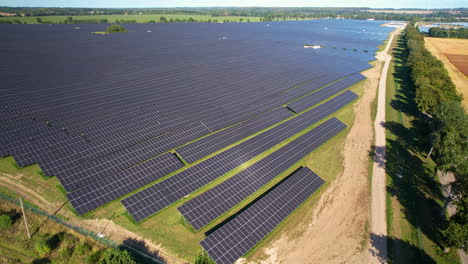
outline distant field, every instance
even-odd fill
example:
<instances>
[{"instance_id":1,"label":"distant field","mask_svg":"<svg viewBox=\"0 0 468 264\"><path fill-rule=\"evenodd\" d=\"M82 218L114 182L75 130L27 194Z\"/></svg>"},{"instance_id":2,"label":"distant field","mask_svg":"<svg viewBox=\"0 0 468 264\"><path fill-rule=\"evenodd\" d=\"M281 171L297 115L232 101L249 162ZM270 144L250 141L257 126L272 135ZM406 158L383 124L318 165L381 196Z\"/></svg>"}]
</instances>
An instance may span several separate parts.
<instances>
[{"instance_id":1,"label":"distant field","mask_svg":"<svg viewBox=\"0 0 468 264\"><path fill-rule=\"evenodd\" d=\"M189 15L167 14L153 14L147 15L143 14L141 15L98 15L76 16L71 16L77 20L96 20L107 19L109 23L116 23L116 20L134 20L138 23L147 23L152 20L154 20L158 22L161 17L165 17L167 20L186 19L192 18L198 21L217 20L217 22L223 22L224 20L228 20L231 22L240 22L242 18L242 22L259 22L261 17L253 17L231 16L214 17L206 15ZM0 17L0 21L10 21L17 20L23 23L33 24L37 24L37 18L39 18L45 23L61 23L70 16L39 16L37 17Z\"/></svg>"},{"instance_id":2,"label":"distant field","mask_svg":"<svg viewBox=\"0 0 468 264\"><path fill-rule=\"evenodd\" d=\"M407 14L429 14L434 12L430 10L396 10L386 9L378 10L372 9L370 10L361 10L361 11L377 13L388 13Z\"/></svg>"},{"instance_id":3,"label":"distant field","mask_svg":"<svg viewBox=\"0 0 468 264\"><path fill-rule=\"evenodd\" d=\"M459 92L463 94L463 105L468 109L468 39L457 39L435 38L426 37L425 42L426 46L431 53L443 62L452 80L455 84Z\"/></svg>"}]
</instances>

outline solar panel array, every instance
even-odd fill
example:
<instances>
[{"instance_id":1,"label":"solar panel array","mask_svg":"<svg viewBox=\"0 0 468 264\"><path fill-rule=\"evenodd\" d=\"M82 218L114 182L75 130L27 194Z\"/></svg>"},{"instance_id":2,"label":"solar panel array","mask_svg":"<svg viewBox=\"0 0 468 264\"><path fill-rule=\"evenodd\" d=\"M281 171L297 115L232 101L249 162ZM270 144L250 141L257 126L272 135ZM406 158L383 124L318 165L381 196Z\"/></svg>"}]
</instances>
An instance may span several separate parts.
<instances>
[{"instance_id":1,"label":"solar panel array","mask_svg":"<svg viewBox=\"0 0 468 264\"><path fill-rule=\"evenodd\" d=\"M357 73L338 81L319 91L315 93L306 96L289 104L288 103L288 108L297 113L301 112L313 106L321 101L325 98L327 98L332 95L345 89L365 79L364 75Z\"/></svg>"},{"instance_id":2,"label":"solar panel array","mask_svg":"<svg viewBox=\"0 0 468 264\"><path fill-rule=\"evenodd\" d=\"M306 106L312 106L340 91L321 88L342 78L351 81L357 73L368 68L377 46L385 40L390 29L379 26L381 22L357 21L316 20L263 23L124 24L131 32L124 34L94 35L89 32L102 31L105 25L84 24L75 30L76 25L0 25L0 55L6 63L0 64L0 156L13 155L20 167L38 163L45 175L57 177L66 190L77 212L81 214L134 191L184 166L170 151L176 149L184 159L191 163L292 116L283 106L287 104L293 109L295 100L303 96L316 100ZM243 148L237 152L227 152L212 161L223 165L223 171L253 157L260 151L247 150ZM303 49L305 43L323 45L327 48L317 50ZM224 154L235 162L228 165L221 162ZM188 182L192 189L200 184ZM170 196L167 201L176 199Z\"/></svg>"},{"instance_id":3,"label":"solar panel array","mask_svg":"<svg viewBox=\"0 0 468 264\"><path fill-rule=\"evenodd\" d=\"M280 143L343 107L345 105L357 98L357 95L350 91L345 92L318 106L267 131L237 145L217 155L203 161L163 181L149 187L122 200L123 204L136 221L140 221L202 187L212 181L218 178L247 161Z\"/></svg>"},{"instance_id":4,"label":"solar panel array","mask_svg":"<svg viewBox=\"0 0 468 264\"><path fill-rule=\"evenodd\" d=\"M347 126L335 118L333 118L324 123L305 134L279 149L265 158L232 177L222 183L184 204L178 208L188 222L197 230L208 224L257 191L269 182L298 162L313 150L344 129Z\"/></svg>"},{"instance_id":5,"label":"solar panel array","mask_svg":"<svg viewBox=\"0 0 468 264\"><path fill-rule=\"evenodd\" d=\"M231 264L246 253L258 243L289 215L312 194L325 182L308 168L303 167L280 184L244 211L205 238L200 243L214 261L218 264Z\"/></svg>"}]
</instances>

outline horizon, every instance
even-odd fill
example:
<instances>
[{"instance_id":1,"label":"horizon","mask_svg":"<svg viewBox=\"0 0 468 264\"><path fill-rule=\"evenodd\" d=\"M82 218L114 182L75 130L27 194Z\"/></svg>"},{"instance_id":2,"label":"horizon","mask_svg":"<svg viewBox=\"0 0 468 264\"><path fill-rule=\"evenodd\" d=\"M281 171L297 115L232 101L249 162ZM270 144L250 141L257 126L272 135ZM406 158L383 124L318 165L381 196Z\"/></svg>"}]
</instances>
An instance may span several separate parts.
<instances>
[{"instance_id":1,"label":"horizon","mask_svg":"<svg viewBox=\"0 0 468 264\"><path fill-rule=\"evenodd\" d=\"M392 1L390 5L387 0L351 0L347 1L337 0L330 0L325 2L320 2L317 6L318 1L304 0L291 0L285 5L283 0L255 0L251 1L241 0L227 0L214 2L209 0L160 0L155 6L155 1L147 0L134 1L124 0L102 0L98 2L89 0L48 0L26 1L0 0L0 6L8 7L53 8L103 8L116 9L127 8L131 9L146 8L245 8L359 8L382 9L416 9L420 10L433 9L468 8L468 0L456 0L435 2L428 0L414 0L410 1L398 0Z\"/></svg>"}]
</instances>

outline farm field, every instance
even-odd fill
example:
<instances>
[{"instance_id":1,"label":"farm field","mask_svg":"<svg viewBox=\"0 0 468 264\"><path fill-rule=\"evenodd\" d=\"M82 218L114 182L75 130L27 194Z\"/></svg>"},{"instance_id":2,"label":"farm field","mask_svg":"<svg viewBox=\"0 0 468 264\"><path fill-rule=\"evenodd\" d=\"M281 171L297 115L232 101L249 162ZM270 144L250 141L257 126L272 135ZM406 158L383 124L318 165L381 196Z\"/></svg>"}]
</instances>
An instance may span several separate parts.
<instances>
[{"instance_id":1,"label":"farm field","mask_svg":"<svg viewBox=\"0 0 468 264\"><path fill-rule=\"evenodd\" d=\"M468 40L464 39L431 38L427 37L425 39L425 44L428 50L435 56L444 63L445 66L448 71L449 75L456 86L458 91L463 95L463 104L466 109L468 106Z\"/></svg>"},{"instance_id":2,"label":"farm field","mask_svg":"<svg viewBox=\"0 0 468 264\"><path fill-rule=\"evenodd\" d=\"M213 21L222 22L225 20L229 20L231 22L259 22L261 17L226 16L216 17L205 15L190 15L168 14L142 14L140 15L97 15L75 16L70 16L74 19L79 20L95 20L97 21L106 19L110 23L117 23L117 21L125 21L134 20L138 23L148 23L153 20L159 22L161 17L165 17L168 21L171 19L175 20L178 19L183 20L187 20L191 18L201 22L205 22L209 20ZM42 20L44 24L45 23L63 23L69 16L39 16L35 17L0 17L0 21L10 21L17 20L23 23L32 24L38 24L38 18Z\"/></svg>"},{"instance_id":3,"label":"farm field","mask_svg":"<svg viewBox=\"0 0 468 264\"><path fill-rule=\"evenodd\" d=\"M108 235L123 240L119 233L135 235L157 252L157 256L169 262L192 261L204 249L218 263L231 263L239 257L261 258L262 241L271 233L287 230L289 224L299 221L304 210L309 210L340 170L341 145L354 120L353 104L364 92L362 72L371 68L374 54L392 29L380 26L379 21L316 20L264 23L198 24L127 24L128 33L97 35L91 33L102 29L102 25L83 24L78 30L74 25L0 25L0 30L9 37L0 43L3 57L12 64L4 65L4 81L1 85L3 108L0 116L6 127L1 132L0 186L3 192L12 196L26 193L34 204L36 199L58 208L63 217L77 223L98 219L112 226ZM230 236L234 243L243 243L242 247L231 247L227 256L217 248L217 239L234 225L241 230L252 229L247 224L252 221L262 223L254 238ZM313 185L300 184L300 189L294 187L305 178L318 183ZM304 43L322 46L319 50L303 49ZM25 35L35 40L20 47ZM266 214L277 214L274 220L262 218ZM34 52L40 42L41 52ZM61 52L57 47L68 47Z\"/></svg>"}]
</instances>

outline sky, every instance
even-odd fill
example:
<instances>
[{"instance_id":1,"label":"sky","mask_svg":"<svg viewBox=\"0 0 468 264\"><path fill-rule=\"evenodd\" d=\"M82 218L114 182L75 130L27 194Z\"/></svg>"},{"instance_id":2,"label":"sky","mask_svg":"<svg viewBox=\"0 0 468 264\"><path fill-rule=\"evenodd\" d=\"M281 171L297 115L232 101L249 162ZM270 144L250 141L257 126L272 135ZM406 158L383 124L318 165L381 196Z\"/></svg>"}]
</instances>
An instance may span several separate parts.
<instances>
[{"instance_id":1,"label":"sky","mask_svg":"<svg viewBox=\"0 0 468 264\"><path fill-rule=\"evenodd\" d=\"M278 7L359 7L382 8L450 8L464 7L468 8L468 0L368 0L0 0L0 6L46 7L84 7L107 8L122 8L169 7L244 7L255 6Z\"/></svg>"}]
</instances>

